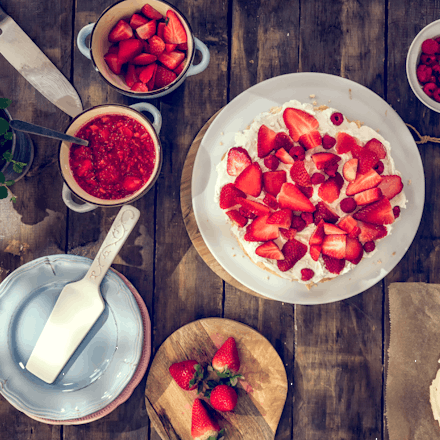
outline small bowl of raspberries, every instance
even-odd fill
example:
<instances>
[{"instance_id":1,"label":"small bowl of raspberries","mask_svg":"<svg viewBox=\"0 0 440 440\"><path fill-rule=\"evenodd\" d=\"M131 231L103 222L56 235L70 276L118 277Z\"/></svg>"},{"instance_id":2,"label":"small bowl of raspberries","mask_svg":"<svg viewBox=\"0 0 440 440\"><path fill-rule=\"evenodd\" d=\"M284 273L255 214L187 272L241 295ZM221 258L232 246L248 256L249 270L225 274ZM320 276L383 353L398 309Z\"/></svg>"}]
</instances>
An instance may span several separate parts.
<instances>
[{"instance_id":1,"label":"small bowl of raspberries","mask_svg":"<svg viewBox=\"0 0 440 440\"><path fill-rule=\"evenodd\" d=\"M407 55L406 68L408 80L413 91L420 101L429 108L440 113L440 19L422 29L412 42Z\"/></svg>"}]
</instances>

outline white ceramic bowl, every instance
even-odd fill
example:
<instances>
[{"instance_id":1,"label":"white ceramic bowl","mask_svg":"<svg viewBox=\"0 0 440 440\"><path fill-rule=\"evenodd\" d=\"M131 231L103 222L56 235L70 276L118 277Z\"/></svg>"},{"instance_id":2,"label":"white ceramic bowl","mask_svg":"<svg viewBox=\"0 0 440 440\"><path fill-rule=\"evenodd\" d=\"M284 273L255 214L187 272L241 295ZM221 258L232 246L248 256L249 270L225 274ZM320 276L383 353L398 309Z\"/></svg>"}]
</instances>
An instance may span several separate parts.
<instances>
[{"instance_id":1,"label":"white ceramic bowl","mask_svg":"<svg viewBox=\"0 0 440 440\"><path fill-rule=\"evenodd\" d=\"M406 63L406 72L409 83L414 93L421 102L429 108L439 113L440 113L440 103L429 97L423 90L422 86L417 79L416 70L419 63L421 52L421 45L426 39L435 38L440 36L440 19L431 23L421 30L414 39L408 51Z\"/></svg>"}]
</instances>

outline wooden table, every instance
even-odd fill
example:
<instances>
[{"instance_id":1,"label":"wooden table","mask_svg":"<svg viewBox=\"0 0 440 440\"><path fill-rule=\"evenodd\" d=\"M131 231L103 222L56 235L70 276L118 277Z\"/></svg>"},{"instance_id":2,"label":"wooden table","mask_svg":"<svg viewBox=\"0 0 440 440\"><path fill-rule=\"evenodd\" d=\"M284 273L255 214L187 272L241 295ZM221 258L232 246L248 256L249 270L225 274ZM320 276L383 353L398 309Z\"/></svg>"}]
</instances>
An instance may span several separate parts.
<instances>
[{"instance_id":1,"label":"wooden table","mask_svg":"<svg viewBox=\"0 0 440 440\"><path fill-rule=\"evenodd\" d=\"M438 192L440 150L437 144L429 143L419 146L427 181L426 208L415 240L403 259L383 281L364 292L342 302L313 306L298 306L257 298L233 288L212 272L192 246L182 218L179 196L182 169L191 142L207 120L242 91L263 80L285 73L313 71L329 73L351 79L369 88L385 99L403 119L424 134L440 138L439 115L421 104L410 89L405 73L405 61L410 42L422 28L440 16L439 0L375 0L338 2L325 0L283 1L232 0L228 2L179 0L174 2L190 21L194 34L209 46L212 61L205 72L187 79L177 91L153 102L163 114L163 126L160 137L164 150L163 168L154 189L134 204L142 213L142 218L113 265L137 287L151 314L153 354L170 334L183 325L202 317L226 317L247 324L267 337L284 361L290 389L275 439L388 439L384 411L384 395L389 337L388 286L393 281L440 282L440 273L437 268L440 200ZM68 210L61 199L62 180L57 167L57 141L33 137L36 156L30 172L13 187L17 203L0 201L0 281L18 266L41 256L64 253L93 257L118 210L102 208L82 215ZM81 97L85 108L107 102L131 104L135 101L117 93L106 85L76 47L76 34L86 24L94 21L111 2L102 0L2 0L3 7L74 85ZM102 420L84 426L49 426L31 420L0 397L0 438L10 440L87 439L158 440L160 436L150 427L143 398L145 378L128 401ZM14 117L63 131L70 118L44 98L0 56L0 95L12 99L10 110ZM7 247L16 239L20 245Z\"/></svg>"}]
</instances>

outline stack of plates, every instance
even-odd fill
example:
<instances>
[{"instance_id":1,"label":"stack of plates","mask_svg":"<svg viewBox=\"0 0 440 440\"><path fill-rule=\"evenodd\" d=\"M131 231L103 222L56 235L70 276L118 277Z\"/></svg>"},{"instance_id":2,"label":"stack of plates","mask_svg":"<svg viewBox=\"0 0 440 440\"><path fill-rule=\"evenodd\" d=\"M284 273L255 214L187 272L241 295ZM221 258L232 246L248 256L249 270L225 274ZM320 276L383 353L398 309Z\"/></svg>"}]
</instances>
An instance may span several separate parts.
<instances>
[{"instance_id":1,"label":"stack of plates","mask_svg":"<svg viewBox=\"0 0 440 440\"><path fill-rule=\"evenodd\" d=\"M145 373L150 358L150 322L147 309L138 293L123 276L114 271L109 271L101 284L101 292L106 304L105 310L53 384L47 384L26 370L25 366L35 344L64 285L82 278L90 267L91 259L70 255L55 255L37 259L22 266L9 275L0 285L0 383L0 393L16 408L37 420L54 424L77 424L89 422L105 416L128 398Z\"/></svg>"}]
</instances>

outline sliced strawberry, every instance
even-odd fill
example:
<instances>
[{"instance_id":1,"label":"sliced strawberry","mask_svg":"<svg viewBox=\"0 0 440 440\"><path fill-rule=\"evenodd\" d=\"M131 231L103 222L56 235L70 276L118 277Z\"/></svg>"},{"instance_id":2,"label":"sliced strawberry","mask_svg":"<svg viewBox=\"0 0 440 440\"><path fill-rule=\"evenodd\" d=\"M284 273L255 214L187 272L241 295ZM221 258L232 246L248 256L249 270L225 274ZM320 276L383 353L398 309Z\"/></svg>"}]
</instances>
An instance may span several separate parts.
<instances>
[{"instance_id":1,"label":"sliced strawberry","mask_svg":"<svg viewBox=\"0 0 440 440\"><path fill-rule=\"evenodd\" d=\"M239 211L240 214L249 219L254 219L258 216L257 215L249 211L249 210L242 206L240 206ZM268 213L266 212L262 214L264 215ZM243 200L245 200L244 198Z\"/></svg>"},{"instance_id":2,"label":"sliced strawberry","mask_svg":"<svg viewBox=\"0 0 440 440\"><path fill-rule=\"evenodd\" d=\"M119 50L119 48L118 44L114 44L110 46L107 52L107 54L117 54Z\"/></svg>"},{"instance_id":3,"label":"sliced strawberry","mask_svg":"<svg viewBox=\"0 0 440 440\"><path fill-rule=\"evenodd\" d=\"M232 222L236 223L239 227L243 227L247 224L248 220L247 218L242 215L236 210L229 210L231 211L227 211L226 213L231 220Z\"/></svg>"},{"instance_id":4,"label":"sliced strawberry","mask_svg":"<svg viewBox=\"0 0 440 440\"><path fill-rule=\"evenodd\" d=\"M142 53L132 59L132 63L136 65L147 65L152 63L156 61L157 57L153 55L145 53Z\"/></svg>"},{"instance_id":5,"label":"sliced strawberry","mask_svg":"<svg viewBox=\"0 0 440 440\"><path fill-rule=\"evenodd\" d=\"M381 225L390 224L394 222L394 216L391 205L389 201L386 197L382 197L381 199L373 203L363 207L356 212L353 216L356 220L359 220L377 225Z\"/></svg>"},{"instance_id":6,"label":"sliced strawberry","mask_svg":"<svg viewBox=\"0 0 440 440\"><path fill-rule=\"evenodd\" d=\"M103 57L106 62L110 70L114 73L118 75L121 73L122 64L121 64L117 53L108 53Z\"/></svg>"},{"instance_id":7,"label":"sliced strawberry","mask_svg":"<svg viewBox=\"0 0 440 440\"><path fill-rule=\"evenodd\" d=\"M140 15L135 13L136 14L133 14L130 20L129 24L132 29L136 29L141 26L147 23L148 21L146 18Z\"/></svg>"},{"instance_id":8,"label":"sliced strawberry","mask_svg":"<svg viewBox=\"0 0 440 440\"><path fill-rule=\"evenodd\" d=\"M264 196L263 203L265 204L272 209L277 210L278 208L278 203L275 197L272 195L268 193Z\"/></svg>"},{"instance_id":9,"label":"sliced strawberry","mask_svg":"<svg viewBox=\"0 0 440 440\"><path fill-rule=\"evenodd\" d=\"M316 168L320 170L324 169L326 166L337 163L339 162L341 158L339 156L332 153L324 152L319 152L321 153L316 153L311 156L312 159L315 164Z\"/></svg>"},{"instance_id":10,"label":"sliced strawberry","mask_svg":"<svg viewBox=\"0 0 440 440\"><path fill-rule=\"evenodd\" d=\"M339 259L345 259L345 254L347 238L346 235L336 234L338 235L327 235L325 236L322 244L322 248L321 252L325 255L331 256L331 257Z\"/></svg>"},{"instance_id":11,"label":"sliced strawberry","mask_svg":"<svg viewBox=\"0 0 440 440\"><path fill-rule=\"evenodd\" d=\"M318 224L315 230L312 234L309 240L309 244L312 245L321 245L325 236L324 227L325 223L322 219Z\"/></svg>"},{"instance_id":12,"label":"sliced strawberry","mask_svg":"<svg viewBox=\"0 0 440 440\"><path fill-rule=\"evenodd\" d=\"M267 221L267 223L276 225L277 226L281 228L287 229L290 228L292 221L292 211L289 209L282 209L280 210L275 212L270 215Z\"/></svg>"},{"instance_id":13,"label":"sliced strawberry","mask_svg":"<svg viewBox=\"0 0 440 440\"><path fill-rule=\"evenodd\" d=\"M277 150L283 147L286 151L290 151L291 148L295 146L292 140L286 133L282 132L277 132L274 141L274 149Z\"/></svg>"},{"instance_id":14,"label":"sliced strawberry","mask_svg":"<svg viewBox=\"0 0 440 440\"><path fill-rule=\"evenodd\" d=\"M253 220L251 224L247 226L245 235L244 236L244 240L251 242L257 241L258 242L263 241L267 241L276 239L279 235L279 231L278 226L271 224L267 223L268 215L260 216Z\"/></svg>"},{"instance_id":15,"label":"sliced strawberry","mask_svg":"<svg viewBox=\"0 0 440 440\"><path fill-rule=\"evenodd\" d=\"M147 92L151 91L149 89L143 82L139 81L135 83L134 83L132 87L131 88L132 91L141 92Z\"/></svg>"},{"instance_id":16,"label":"sliced strawberry","mask_svg":"<svg viewBox=\"0 0 440 440\"><path fill-rule=\"evenodd\" d=\"M125 81L128 87L130 87L130 88L139 80L135 70L135 66L131 64L130 63L127 67L126 73L124 75Z\"/></svg>"},{"instance_id":17,"label":"sliced strawberry","mask_svg":"<svg viewBox=\"0 0 440 440\"><path fill-rule=\"evenodd\" d=\"M274 140L276 136L276 133L265 125L263 123L259 129L257 139L257 144L258 158L262 158L268 155L274 148Z\"/></svg>"},{"instance_id":18,"label":"sliced strawberry","mask_svg":"<svg viewBox=\"0 0 440 440\"><path fill-rule=\"evenodd\" d=\"M318 261L322 249L322 245L310 245L309 251L312 259L315 261Z\"/></svg>"},{"instance_id":19,"label":"sliced strawberry","mask_svg":"<svg viewBox=\"0 0 440 440\"><path fill-rule=\"evenodd\" d=\"M165 52L170 53L174 51L176 49L177 45L178 44L170 44L166 43L165 46Z\"/></svg>"},{"instance_id":20,"label":"sliced strawberry","mask_svg":"<svg viewBox=\"0 0 440 440\"><path fill-rule=\"evenodd\" d=\"M298 141L302 147L306 149L306 150L310 150L319 146L322 145L322 138L318 130L312 130L311 132L303 134L299 137Z\"/></svg>"},{"instance_id":21,"label":"sliced strawberry","mask_svg":"<svg viewBox=\"0 0 440 440\"><path fill-rule=\"evenodd\" d=\"M306 221L301 218L301 216L293 215L292 219L292 223L291 227L297 231L297 232L301 232L307 225Z\"/></svg>"},{"instance_id":22,"label":"sliced strawberry","mask_svg":"<svg viewBox=\"0 0 440 440\"><path fill-rule=\"evenodd\" d=\"M379 159L383 159L387 156L386 150L384 146L378 139L374 138L373 138L365 144L364 149L368 149L374 152Z\"/></svg>"},{"instance_id":23,"label":"sliced strawberry","mask_svg":"<svg viewBox=\"0 0 440 440\"><path fill-rule=\"evenodd\" d=\"M133 36L133 30L129 24L124 20L119 20L114 27L113 27L108 36L108 41L113 43L132 38Z\"/></svg>"},{"instance_id":24,"label":"sliced strawberry","mask_svg":"<svg viewBox=\"0 0 440 440\"><path fill-rule=\"evenodd\" d=\"M331 273L336 274L340 274L340 272L344 269L345 265L345 259L339 259L331 257L332 256L323 255L323 258L324 264L327 270Z\"/></svg>"},{"instance_id":25,"label":"sliced strawberry","mask_svg":"<svg viewBox=\"0 0 440 440\"><path fill-rule=\"evenodd\" d=\"M260 167L258 163L254 162L242 171L238 176L235 181L235 186L241 190L245 193L254 197L258 197L260 195L262 187L262 172Z\"/></svg>"},{"instance_id":26,"label":"sliced strawberry","mask_svg":"<svg viewBox=\"0 0 440 440\"><path fill-rule=\"evenodd\" d=\"M348 153L348 152L352 151L353 147L359 146L358 145L357 141L355 138L348 134L344 132L339 132L336 137L337 142L336 149L337 153L340 154Z\"/></svg>"},{"instance_id":27,"label":"sliced strawberry","mask_svg":"<svg viewBox=\"0 0 440 440\"><path fill-rule=\"evenodd\" d=\"M137 28L135 32L139 38L143 40L147 40L156 34L157 22L154 20L152 20Z\"/></svg>"},{"instance_id":28,"label":"sliced strawberry","mask_svg":"<svg viewBox=\"0 0 440 440\"><path fill-rule=\"evenodd\" d=\"M178 77L181 73L182 73L185 67L186 63L186 58L184 58L184 60L180 63L178 67L174 69L174 71Z\"/></svg>"},{"instance_id":29,"label":"sliced strawberry","mask_svg":"<svg viewBox=\"0 0 440 440\"><path fill-rule=\"evenodd\" d=\"M165 48L165 44L163 40L158 36L157 35L153 35L149 40L148 38L148 52L152 55L158 57L164 52Z\"/></svg>"},{"instance_id":30,"label":"sliced strawberry","mask_svg":"<svg viewBox=\"0 0 440 440\"><path fill-rule=\"evenodd\" d=\"M292 164L295 162L294 160L287 152L284 148L281 148L275 152L275 156L282 162L286 164Z\"/></svg>"},{"instance_id":31,"label":"sliced strawberry","mask_svg":"<svg viewBox=\"0 0 440 440\"><path fill-rule=\"evenodd\" d=\"M336 172L333 178L339 189L340 191L345 183L343 177L337 172Z\"/></svg>"},{"instance_id":32,"label":"sliced strawberry","mask_svg":"<svg viewBox=\"0 0 440 440\"><path fill-rule=\"evenodd\" d=\"M329 223L335 223L339 220L339 216L334 212L323 202L318 202L315 208L316 210L314 214L314 223L317 224L322 220Z\"/></svg>"},{"instance_id":33,"label":"sliced strawberry","mask_svg":"<svg viewBox=\"0 0 440 440\"><path fill-rule=\"evenodd\" d=\"M362 245L359 241L358 239L354 238L347 237L346 249L346 253L345 258L348 261L356 265L360 262L363 256L363 249Z\"/></svg>"},{"instance_id":34,"label":"sliced strawberry","mask_svg":"<svg viewBox=\"0 0 440 440\"><path fill-rule=\"evenodd\" d=\"M163 31L164 41L169 44L181 44L187 42L187 36L184 28L180 20L174 11L168 10L166 14L166 25Z\"/></svg>"},{"instance_id":35,"label":"sliced strawberry","mask_svg":"<svg viewBox=\"0 0 440 440\"><path fill-rule=\"evenodd\" d=\"M333 224L328 223L324 223L324 231L325 235L346 235L347 233L345 230L341 229Z\"/></svg>"},{"instance_id":36,"label":"sliced strawberry","mask_svg":"<svg viewBox=\"0 0 440 440\"><path fill-rule=\"evenodd\" d=\"M325 165L324 170L325 173L329 176L333 177L336 175L338 168L338 164L336 163L333 163Z\"/></svg>"},{"instance_id":37,"label":"sliced strawberry","mask_svg":"<svg viewBox=\"0 0 440 440\"><path fill-rule=\"evenodd\" d=\"M306 198L302 192L291 183L286 182L282 186L277 198L280 208L287 208L295 211L310 212L314 212L315 208L308 198Z\"/></svg>"},{"instance_id":38,"label":"sliced strawberry","mask_svg":"<svg viewBox=\"0 0 440 440\"><path fill-rule=\"evenodd\" d=\"M346 189L346 193L349 197L366 190L373 188L379 185L383 178L372 169L365 174L359 175L354 181L349 183Z\"/></svg>"},{"instance_id":39,"label":"sliced strawberry","mask_svg":"<svg viewBox=\"0 0 440 440\"><path fill-rule=\"evenodd\" d=\"M133 59L143 51L144 46L142 42L136 39L127 39L129 40L124 40L119 43L118 59L121 64L123 64Z\"/></svg>"},{"instance_id":40,"label":"sliced strawberry","mask_svg":"<svg viewBox=\"0 0 440 440\"><path fill-rule=\"evenodd\" d=\"M183 43L177 45L177 49L184 51L188 51L188 46L187 42Z\"/></svg>"},{"instance_id":41,"label":"sliced strawberry","mask_svg":"<svg viewBox=\"0 0 440 440\"><path fill-rule=\"evenodd\" d=\"M310 186L308 187L296 184L294 185L309 199L313 196L314 190L312 186Z\"/></svg>"},{"instance_id":42,"label":"sliced strawberry","mask_svg":"<svg viewBox=\"0 0 440 440\"><path fill-rule=\"evenodd\" d=\"M365 243L371 241L377 240L383 238L387 235L387 230L385 226L381 225L376 225L360 221L359 220L358 225L361 231L358 238L361 243Z\"/></svg>"},{"instance_id":43,"label":"sliced strawberry","mask_svg":"<svg viewBox=\"0 0 440 440\"><path fill-rule=\"evenodd\" d=\"M271 155L268 156L264 158L264 165L269 169L272 171L274 171L278 168L280 160L279 162L279 160L276 156L271 154Z\"/></svg>"},{"instance_id":44,"label":"sliced strawberry","mask_svg":"<svg viewBox=\"0 0 440 440\"><path fill-rule=\"evenodd\" d=\"M240 197L236 198L236 202L238 203L249 212L257 216L264 216L269 214L270 213L270 209L266 206L258 202L249 200L244 198L244 194L243 193L243 197Z\"/></svg>"},{"instance_id":45,"label":"sliced strawberry","mask_svg":"<svg viewBox=\"0 0 440 440\"><path fill-rule=\"evenodd\" d=\"M318 196L324 201L328 203L332 203L339 198L340 192L340 190L337 184L333 178L328 178L327 181L321 184L318 189Z\"/></svg>"},{"instance_id":46,"label":"sliced strawberry","mask_svg":"<svg viewBox=\"0 0 440 440\"><path fill-rule=\"evenodd\" d=\"M287 128L288 128L290 136L295 142L299 140L300 136L307 134L314 130L318 128L319 124L316 118L312 115L302 110L297 109L293 108L286 108L283 114L283 119Z\"/></svg>"},{"instance_id":47,"label":"sliced strawberry","mask_svg":"<svg viewBox=\"0 0 440 440\"><path fill-rule=\"evenodd\" d=\"M165 22L159 22L157 26L157 31L156 35L161 39L163 40L163 38L164 30L166 26Z\"/></svg>"},{"instance_id":48,"label":"sliced strawberry","mask_svg":"<svg viewBox=\"0 0 440 440\"><path fill-rule=\"evenodd\" d=\"M155 88L159 89L160 88L164 87L172 83L177 77L177 75L173 72L166 68L162 66L158 65L157 67L155 79Z\"/></svg>"},{"instance_id":49,"label":"sliced strawberry","mask_svg":"<svg viewBox=\"0 0 440 440\"><path fill-rule=\"evenodd\" d=\"M231 182L222 187L220 194L219 201L220 208L227 209L232 207L238 204L237 198L245 198L246 196L242 191L238 189Z\"/></svg>"},{"instance_id":50,"label":"sliced strawberry","mask_svg":"<svg viewBox=\"0 0 440 440\"><path fill-rule=\"evenodd\" d=\"M344 164L342 172L345 179L346 180L350 182L354 181L356 178L357 171L358 165L358 159L354 158L353 158L349 160Z\"/></svg>"},{"instance_id":51,"label":"sliced strawberry","mask_svg":"<svg viewBox=\"0 0 440 440\"><path fill-rule=\"evenodd\" d=\"M341 229L345 231L349 234L358 227L357 221L350 215L347 215L347 216L343 218L338 222L337 226Z\"/></svg>"},{"instance_id":52,"label":"sliced strawberry","mask_svg":"<svg viewBox=\"0 0 440 440\"><path fill-rule=\"evenodd\" d=\"M295 239L286 242L282 248L282 252L284 256L284 260L277 261L278 269L284 272L290 270L298 261L302 259L307 252L307 245Z\"/></svg>"},{"instance_id":53,"label":"sliced strawberry","mask_svg":"<svg viewBox=\"0 0 440 440\"><path fill-rule=\"evenodd\" d=\"M403 184L400 176L396 175L389 175L385 176L382 176L382 180L377 187L382 191L382 194L390 200L402 191L403 187Z\"/></svg>"},{"instance_id":54,"label":"sliced strawberry","mask_svg":"<svg viewBox=\"0 0 440 440\"><path fill-rule=\"evenodd\" d=\"M272 241L267 241L267 242L257 247L255 251L256 254L262 257L277 260L284 260L284 256L283 254L277 245Z\"/></svg>"},{"instance_id":55,"label":"sliced strawberry","mask_svg":"<svg viewBox=\"0 0 440 440\"><path fill-rule=\"evenodd\" d=\"M148 84L151 79L152 79L154 72L157 67L157 65L155 64L151 64L146 67L142 68L139 72L139 80L143 82L144 84Z\"/></svg>"},{"instance_id":56,"label":"sliced strawberry","mask_svg":"<svg viewBox=\"0 0 440 440\"><path fill-rule=\"evenodd\" d=\"M158 64L154 63L148 66L147 65L147 69L152 69L150 70L152 71L148 70L148 75L152 74L150 80L146 83L149 89L152 90L154 89L155 85L155 80ZM144 74L147 75L147 72Z\"/></svg>"},{"instance_id":57,"label":"sliced strawberry","mask_svg":"<svg viewBox=\"0 0 440 440\"><path fill-rule=\"evenodd\" d=\"M374 202L378 200L382 197L382 191L377 186L376 188L372 188L359 193L354 195L354 199L358 206L362 206L367 205Z\"/></svg>"},{"instance_id":58,"label":"sliced strawberry","mask_svg":"<svg viewBox=\"0 0 440 440\"><path fill-rule=\"evenodd\" d=\"M358 173L361 174L365 174L369 171L374 167L376 166L379 161L379 159L375 152L371 150L363 148L359 156Z\"/></svg>"},{"instance_id":59,"label":"sliced strawberry","mask_svg":"<svg viewBox=\"0 0 440 440\"><path fill-rule=\"evenodd\" d=\"M281 234L285 239L290 240L294 239L295 236L297 232L297 230L293 228L286 229L282 228L279 229Z\"/></svg>"},{"instance_id":60,"label":"sliced strawberry","mask_svg":"<svg viewBox=\"0 0 440 440\"><path fill-rule=\"evenodd\" d=\"M293 181L299 185L307 187L311 187L312 185L310 177L306 169L303 161L298 161L293 164L292 165L290 169L290 175Z\"/></svg>"},{"instance_id":61,"label":"sliced strawberry","mask_svg":"<svg viewBox=\"0 0 440 440\"><path fill-rule=\"evenodd\" d=\"M227 163L227 174L231 176L237 176L246 168L252 163L251 159L248 153L244 148L240 147L234 147L229 150L228 154Z\"/></svg>"},{"instance_id":62,"label":"sliced strawberry","mask_svg":"<svg viewBox=\"0 0 440 440\"><path fill-rule=\"evenodd\" d=\"M182 62L185 57L185 53L178 51L173 51L169 53L165 51L159 56L158 60L168 68L171 70L173 70Z\"/></svg>"},{"instance_id":63,"label":"sliced strawberry","mask_svg":"<svg viewBox=\"0 0 440 440\"><path fill-rule=\"evenodd\" d=\"M149 4L145 4L142 8L141 11L145 16L153 20L159 20L163 18L163 15L155 9L150 5Z\"/></svg>"},{"instance_id":64,"label":"sliced strawberry","mask_svg":"<svg viewBox=\"0 0 440 440\"><path fill-rule=\"evenodd\" d=\"M286 173L283 169L278 171L268 172L263 173L263 186L265 191L270 194L276 197L280 191L283 184L287 181Z\"/></svg>"}]
</instances>

